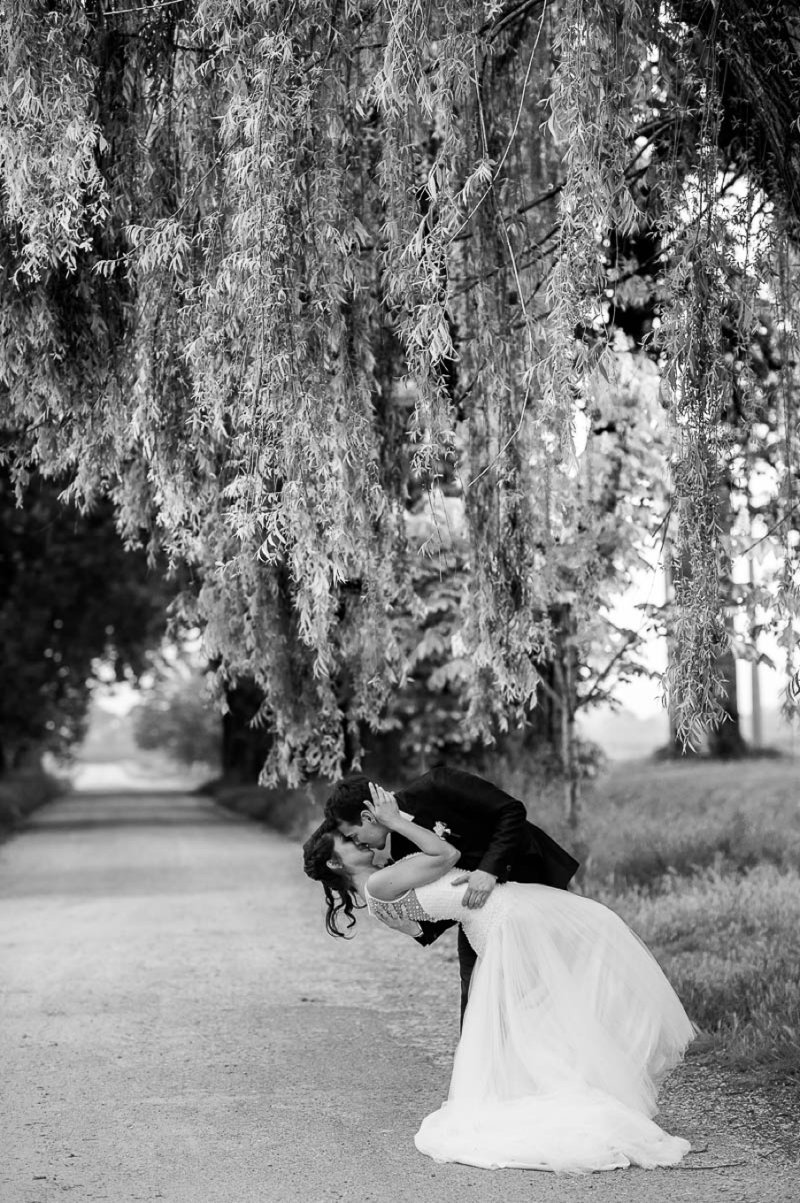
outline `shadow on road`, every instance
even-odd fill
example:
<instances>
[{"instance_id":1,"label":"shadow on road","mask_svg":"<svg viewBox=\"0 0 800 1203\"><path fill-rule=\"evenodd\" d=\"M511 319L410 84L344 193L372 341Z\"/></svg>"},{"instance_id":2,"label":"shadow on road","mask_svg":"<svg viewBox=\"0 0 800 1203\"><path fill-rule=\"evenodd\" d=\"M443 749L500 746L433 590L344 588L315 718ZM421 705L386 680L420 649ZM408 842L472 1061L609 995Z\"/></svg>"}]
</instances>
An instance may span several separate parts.
<instances>
[{"instance_id":1,"label":"shadow on road","mask_svg":"<svg viewBox=\"0 0 800 1203\"><path fill-rule=\"evenodd\" d=\"M204 797L163 792L146 793L138 791L115 794L106 793L67 795L34 813L21 829L30 834L51 834L55 831L76 831L109 827L185 827L208 826L247 822L243 818L220 809Z\"/></svg>"}]
</instances>

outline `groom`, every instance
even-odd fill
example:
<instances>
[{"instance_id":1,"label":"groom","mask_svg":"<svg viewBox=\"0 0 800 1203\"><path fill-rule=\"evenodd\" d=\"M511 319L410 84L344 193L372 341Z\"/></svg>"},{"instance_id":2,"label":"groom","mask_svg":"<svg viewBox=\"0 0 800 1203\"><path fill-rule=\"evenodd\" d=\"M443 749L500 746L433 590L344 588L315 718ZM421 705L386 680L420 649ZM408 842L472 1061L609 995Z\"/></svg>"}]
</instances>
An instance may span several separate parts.
<instances>
[{"instance_id":1,"label":"groom","mask_svg":"<svg viewBox=\"0 0 800 1203\"><path fill-rule=\"evenodd\" d=\"M459 881L468 883L463 900L467 907L482 908L498 881L536 882L564 889L578 868L578 862L541 829L528 822L524 805L494 785L473 774L442 765L419 777L394 795L401 811L420 825L436 832L460 850ZM419 850L398 833L392 834L377 820L366 804L370 801L369 780L361 775L343 780L334 789L325 805L325 824L359 846L383 851L392 861ZM459 926L458 943L461 984L461 1014L463 1019L476 954ZM452 925L452 921L423 922L419 944L430 944Z\"/></svg>"}]
</instances>

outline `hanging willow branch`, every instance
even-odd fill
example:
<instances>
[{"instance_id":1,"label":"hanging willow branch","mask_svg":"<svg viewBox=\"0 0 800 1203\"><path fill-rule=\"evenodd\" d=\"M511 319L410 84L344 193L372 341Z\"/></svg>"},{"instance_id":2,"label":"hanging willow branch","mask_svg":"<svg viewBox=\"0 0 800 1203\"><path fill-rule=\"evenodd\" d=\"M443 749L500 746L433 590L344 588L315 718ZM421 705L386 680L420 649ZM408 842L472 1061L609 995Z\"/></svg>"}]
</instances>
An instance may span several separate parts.
<instances>
[{"instance_id":1,"label":"hanging willow branch","mask_svg":"<svg viewBox=\"0 0 800 1203\"><path fill-rule=\"evenodd\" d=\"M663 435L644 383L658 369L670 393L678 607L670 697L683 736L691 741L720 714L716 658L726 642L726 548L718 495L730 468L725 426L757 331L760 299L776 278L775 254L738 262L729 233L744 220L722 202L724 171L768 195L762 226L796 232L798 156L777 165L788 100L800 98L793 6L776 4L756 53L758 17L737 0L669 6L650 0L514 0L510 3L328 0L268 4L206 0L124 8L18 0L3 7L0 70L0 379L10 451L22 487L29 464L71 476L76 497L112 494L125 537L157 539L194 568L199 587L191 605L225 685L254 678L265 700L259 717L275 736L267 775L339 774L364 725L380 726L414 659L407 624L423 612L412 522L427 492L457 502L466 520L457 569L464 602L452 640L465 726L486 736L529 715L568 621L571 656L601 643L603 616L661 516ZM775 603L787 644L797 615L796 546L784 521L783 583ZM796 364L784 347L785 451L775 471L788 481L796 451ZM796 330L797 295L776 288L772 323ZM657 343L629 330L631 313L662 323ZM729 330L736 308L749 315L733 340Z\"/></svg>"},{"instance_id":2,"label":"hanging willow branch","mask_svg":"<svg viewBox=\"0 0 800 1203\"><path fill-rule=\"evenodd\" d=\"M641 216L628 179L630 149L646 102L647 76L641 69L647 58L647 45L633 19L641 14L634 5L604 3L600 0L571 0L565 7L554 47L560 59L553 83L550 126L563 147L566 175L559 199L559 246L549 286L551 305L548 327L550 352L546 362L545 400L551 410L567 463L574 458L573 433L576 401L603 349L604 311L607 264L603 244L612 229L623 235L634 230Z\"/></svg>"}]
</instances>

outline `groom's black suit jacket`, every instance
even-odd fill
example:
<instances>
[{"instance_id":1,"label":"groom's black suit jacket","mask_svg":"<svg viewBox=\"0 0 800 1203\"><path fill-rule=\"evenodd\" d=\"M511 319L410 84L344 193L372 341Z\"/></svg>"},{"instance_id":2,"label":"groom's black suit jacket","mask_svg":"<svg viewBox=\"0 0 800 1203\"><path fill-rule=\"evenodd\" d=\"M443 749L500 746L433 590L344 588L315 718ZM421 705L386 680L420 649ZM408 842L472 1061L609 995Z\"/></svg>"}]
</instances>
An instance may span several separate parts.
<instances>
[{"instance_id":1,"label":"groom's black suit jacket","mask_svg":"<svg viewBox=\"0 0 800 1203\"><path fill-rule=\"evenodd\" d=\"M417 824L432 830L440 823L449 830L440 833L461 852L457 868L469 871L479 869L492 873L501 881L536 882L564 889L578 868L578 862L543 831L528 821L524 805L494 785L473 774L445 766L438 766L395 794L400 809L412 815ZM393 861L418 850L414 844L393 832L391 848ZM420 943L427 944L436 939L451 923L424 923Z\"/></svg>"}]
</instances>

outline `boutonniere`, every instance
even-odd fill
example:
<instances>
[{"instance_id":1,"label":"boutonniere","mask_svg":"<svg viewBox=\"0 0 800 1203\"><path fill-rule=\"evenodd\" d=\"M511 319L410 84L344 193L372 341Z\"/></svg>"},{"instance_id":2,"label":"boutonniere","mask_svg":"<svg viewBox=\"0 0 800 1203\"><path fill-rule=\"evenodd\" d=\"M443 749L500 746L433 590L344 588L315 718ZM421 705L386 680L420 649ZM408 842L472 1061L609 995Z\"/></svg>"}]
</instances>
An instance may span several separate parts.
<instances>
[{"instance_id":1,"label":"boutonniere","mask_svg":"<svg viewBox=\"0 0 800 1203\"><path fill-rule=\"evenodd\" d=\"M453 834L450 828L441 821L438 821L434 823L432 830L438 837L443 839Z\"/></svg>"}]
</instances>

